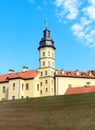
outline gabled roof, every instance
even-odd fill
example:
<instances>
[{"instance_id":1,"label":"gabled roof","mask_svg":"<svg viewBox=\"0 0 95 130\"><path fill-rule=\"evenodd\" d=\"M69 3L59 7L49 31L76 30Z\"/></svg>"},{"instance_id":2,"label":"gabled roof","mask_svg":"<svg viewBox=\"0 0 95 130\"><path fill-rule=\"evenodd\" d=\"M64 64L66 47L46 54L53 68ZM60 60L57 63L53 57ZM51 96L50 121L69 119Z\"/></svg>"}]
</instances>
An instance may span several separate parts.
<instances>
[{"instance_id":1,"label":"gabled roof","mask_svg":"<svg viewBox=\"0 0 95 130\"><path fill-rule=\"evenodd\" d=\"M39 72L36 70L31 70L23 72L18 72L14 73L4 74L0 75L0 82L7 82L8 80L20 78L26 80L27 79L31 79L36 77Z\"/></svg>"},{"instance_id":2,"label":"gabled roof","mask_svg":"<svg viewBox=\"0 0 95 130\"><path fill-rule=\"evenodd\" d=\"M91 70L86 72L82 72L78 70L74 71L62 70L57 70L55 76L64 77L72 77L79 78L77 77L82 78L95 78L95 70Z\"/></svg>"},{"instance_id":3,"label":"gabled roof","mask_svg":"<svg viewBox=\"0 0 95 130\"><path fill-rule=\"evenodd\" d=\"M68 88L65 93L66 94L77 94L84 93L95 92L95 86L86 86L82 87Z\"/></svg>"}]
</instances>

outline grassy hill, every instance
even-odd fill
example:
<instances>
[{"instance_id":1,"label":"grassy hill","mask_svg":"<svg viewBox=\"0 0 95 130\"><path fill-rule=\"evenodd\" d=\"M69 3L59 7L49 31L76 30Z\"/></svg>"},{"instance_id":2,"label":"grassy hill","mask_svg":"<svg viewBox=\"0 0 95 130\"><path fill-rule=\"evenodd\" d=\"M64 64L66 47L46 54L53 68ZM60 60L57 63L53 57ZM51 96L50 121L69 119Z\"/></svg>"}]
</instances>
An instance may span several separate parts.
<instances>
[{"instance_id":1,"label":"grassy hill","mask_svg":"<svg viewBox=\"0 0 95 130\"><path fill-rule=\"evenodd\" d=\"M70 95L62 96L46 97L30 99L19 100L11 101L0 102L0 130L95 130L95 93L90 93L88 94Z\"/></svg>"}]
</instances>

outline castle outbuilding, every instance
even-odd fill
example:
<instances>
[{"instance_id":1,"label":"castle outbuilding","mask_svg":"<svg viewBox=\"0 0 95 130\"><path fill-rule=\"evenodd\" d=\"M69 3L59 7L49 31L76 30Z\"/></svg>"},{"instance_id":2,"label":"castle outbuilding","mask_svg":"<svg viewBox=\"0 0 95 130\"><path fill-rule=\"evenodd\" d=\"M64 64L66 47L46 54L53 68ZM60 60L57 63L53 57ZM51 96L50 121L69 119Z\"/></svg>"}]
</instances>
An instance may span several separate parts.
<instances>
[{"instance_id":1,"label":"castle outbuilding","mask_svg":"<svg viewBox=\"0 0 95 130\"><path fill-rule=\"evenodd\" d=\"M81 72L78 70L73 71L61 70L57 70L55 67L55 47L54 42L50 35L50 31L47 26L43 32L43 37L39 43L38 52L39 50L39 68L35 70L29 70L27 66L23 66L23 70L20 72L16 72L12 69L10 69L8 74L1 74L0 77L0 100L10 100L19 99L36 97L47 96L61 95L68 94L84 93L89 92L95 92L95 70L93 70L85 72Z\"/></svg>"}]
</instances>

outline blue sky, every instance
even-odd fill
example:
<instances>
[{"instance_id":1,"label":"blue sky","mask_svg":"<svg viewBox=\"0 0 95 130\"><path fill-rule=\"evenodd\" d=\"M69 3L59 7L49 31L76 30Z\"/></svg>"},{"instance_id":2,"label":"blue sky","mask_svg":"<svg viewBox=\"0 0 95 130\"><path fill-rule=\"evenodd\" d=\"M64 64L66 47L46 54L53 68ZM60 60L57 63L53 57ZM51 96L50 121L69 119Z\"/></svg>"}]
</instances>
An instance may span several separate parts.
<instances>
[{"instance_id":1,"label":"blue sky","mask_svg":"<svg viewBox=\"0 0 95 130\"><path fill-rule=\"evenodd\" d=\"M10 69L14 69L16 72L21 71L23 66L28 66L30 70L31 69L35 69L39 67L39 53L37 49L39 45L39 41L41 40L45 26L44 20L47 19L48 23L48 28L49 28L51 32L51 36L55 42L56 51L55 52L56 62L55 60L56 65L56 69L60 69L73 70L80 69L78 70L83 71L95 69L95 0L72 0L18 0L0 0L0 73L8 73L9 68Z\"/></svg>"}]
</instances>

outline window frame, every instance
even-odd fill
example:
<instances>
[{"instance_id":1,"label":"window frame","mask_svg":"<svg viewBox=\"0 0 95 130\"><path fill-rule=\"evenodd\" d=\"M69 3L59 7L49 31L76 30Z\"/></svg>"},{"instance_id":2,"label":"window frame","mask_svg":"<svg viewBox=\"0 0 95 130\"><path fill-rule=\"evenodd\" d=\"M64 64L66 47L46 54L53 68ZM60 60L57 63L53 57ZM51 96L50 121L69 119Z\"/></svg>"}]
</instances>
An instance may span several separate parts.
<instances>
[{"instance_id":1,"label":"window frame","mask_svg":"<svg viewBox=\"0 0 95 130\"><path fill-rule=\"evenodd\" d=\"M2 93L5 93L6 92L6 88L7 87L3 86L2 91Z\"/></svg>"},{"instance_id":2,"label":"window frame","mask_svg":"<svg viewBox=\"0 0 95 130\"><path fill-rule=\"evenodd\" d=\"M26 90L29 90L29 83L26 83Z\"/></svg>"}]
</instances>

